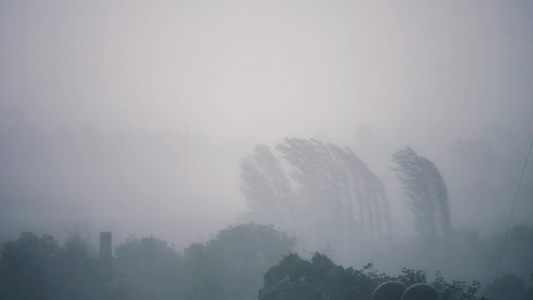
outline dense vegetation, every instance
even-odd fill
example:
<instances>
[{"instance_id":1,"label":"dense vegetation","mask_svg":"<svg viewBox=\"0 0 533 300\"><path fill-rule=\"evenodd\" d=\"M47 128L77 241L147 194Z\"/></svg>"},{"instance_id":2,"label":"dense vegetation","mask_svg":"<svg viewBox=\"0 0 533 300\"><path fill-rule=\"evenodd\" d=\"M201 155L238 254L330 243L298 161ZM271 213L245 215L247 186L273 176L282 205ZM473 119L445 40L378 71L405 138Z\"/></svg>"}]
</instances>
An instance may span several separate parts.
<instances>
[{"instance_id":1,"label":"dense vegetation","mask_svg":"<svg viewBox=\"0 0 533 300\"><path fill-rule=\"evenodd\" d=\"M347 299L370 299L373 290L381 283L391 280L399 281L408 286L418 283L429 283L440 293L442 300L472 300L491 295L493 285L482 286L479 282L446 281L440 272L429 281L425 271L403 268L398 276L378 272L371 263L360 269L336 265L327 255L314 253L310 260L303 259L297 254L290 252L295 243L294 239L270 226L250 223L226 228L222 230L212 239L204 243L194 243L182 251L178 251L170 244L153 236L141 238L133 236L115 248L111 271L101 264L93 247L75 234L62 244L49 235L38 236L32 233L22 233L19 238L2 244L0 266L0 299L229 299ZM521 300L531 300L532 290L524 278L510 274L505 274L496 281L492 299ZM511 240L528 238L532 231L523 226L511 230ZM510 249L528 265L529 254L517 252L518 247L511 245ZM479 249L471 255L480 255L485 249ZM477 241L478 246L491 239Z\"/></svg>"},{"instance_id":2,"label":"dense vegetation","mask_svg":"<svg viewBox=\"0 0 533 300\"><path fill-rule=\"evenodd\" d=\"M408 287L418 283L427 283L426 272L403 268L399 276L390 276L384 273L377 272L373 265L369 264L360 270L356 270L351 267L347 268L334 264L328 257L322 254L315 253L310 261L303 260L296 254L291 254L287 256L276 266L270 269L265 275L265 284L259 293L259 300L288 299L286 300L309 299L313 300L326 299L349 300L365 300L370 299L373 292L381 283L388 281L399 281ZM470 300L477 299L476 294L480 288L480 282L474 281L469 285L460 281L446 282L439 272L434 281L430 283L439 293L442 300Z\"/></svg>"},{"instance_id":3,"label":"dense vegetation","mask_svg":"<svg viewBox=\"0 0 533 300\"><path fill-rule=\"evenodd\" d=\"M297 236L300 248L323 249L335 245L338 252L343 252L344 257L355 253L364 254L368 249L391 236L391 219L387 193L382 181L351 149L313 139L287 138L276 146L278 156L265 145L257 145L252 152L241 160L241 186L249 211L240 216L241 220L263 223L274 223Z\"/></svg>"},{"instance_id":4,"label":"dense vegetation","mask_svg":"<svg viewBox=\"0 0 533 300\"><path fill-rule=\"evenodd\" d=\"M0 266L0 299L250 299L369 299L374 289L383 282L394 280L410 286L416 283L428 283L439 292L442 300L472 300L488 296L494 299L530 300L533 296L529 281L533 267L533 230L524 225L514 226L509 232L499 278L492 284L504 237L501 233L485 236L470 228L454 229L451 223L447 189L439 170L432 162L408 148L393 154L394 170L404 189L407 203L411 210L417 235L401 240L392 239L388 198L383 183L351 150L315 140L306 140L291 138L275 147L282 155L280 160L265 145L258 145L253 152L241 161L242 190L251 211L240 217L262 223L274 223L298 237L298 246L295 239L269 225L250 223L226 228L205 243L193 243L182 251L153 236L140 238L132 236L114 249L114 255L110 263L100 260L93 246L75 234L62 244L50 235L38 236L30 232L22 233L19 238L2 244ZM332 262L340 257L349 258L345 265L362 266L369 262L388 267L387 274L377 272L371 263L361 269L347 268ZM326 253L314 253L308 261L299 256L307 252L305 248ZM472 281L445 281L443 274L448 278ZM426 271L436 275L426 279Z\"/></svg>"},{"instance_id":5,"label":"dense vegetation","mask_svg":"<svg viewBox=\"0 0 533 300\"><path fill-rule=\"evenodd\" d=\"M3 243L1 251L2 257L0 263L0 299L254 299L263 283L263 275L269 268L277 263L294 246L294 239L270 226L254 224L246 224L222 229L216 237L204 243L192 244L181 253L164 241L153 237L138 238L133 236L115 248L112 268L110 273L100 262L96 254L88 244L77 236L72 237L61 246L52 236L46 235L39 237L32 233L23 233L17 240Z\"/></svg>"}]
</instances>

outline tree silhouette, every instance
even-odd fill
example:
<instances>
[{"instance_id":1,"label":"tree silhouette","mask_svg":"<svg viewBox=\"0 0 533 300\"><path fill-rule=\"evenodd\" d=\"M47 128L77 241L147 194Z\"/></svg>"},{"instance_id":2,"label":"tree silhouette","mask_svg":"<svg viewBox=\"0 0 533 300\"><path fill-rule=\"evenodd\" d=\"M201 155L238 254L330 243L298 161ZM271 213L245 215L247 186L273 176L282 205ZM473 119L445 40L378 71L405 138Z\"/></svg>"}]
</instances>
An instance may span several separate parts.
<instances>
[{"instance_id":1,"label":"tree silhouette","mask_svg":"<svg viewBox=\"0 0 533 300\"><path fill-rule=\"evenodd\" d=\"M279 262L294 246L295 239L284 232L278 231L271 225L263 225L251 223L228 227L220 231L215 238L206 243L205 252L211 262L211 273L216 277L216 281L222 288L216 299L229 299L242 300L255 298L259 289L263 283L262 278L266 271L273 265Z\"/></svg>"},{"instance_id":2,"label":"tree silhouette","mask_svg":"<svg viewBox=\"0 0 533 300\"><path fill-rule=\"evenodd\" d=\"M240 219L266 223L274 223L299 236L300 246L329 251L332 246L337 250L344 251L347 257L357 247L362 254L377 237L390 237L391 223L387 196L383 182L348 148L341 148L332 144L326 144L314 139L286 138L284 142L277 145L276 149L281 153L282 162L264 145L256 146L253 153L246 156L241 162L242 192L251 211L243 215Z\"/></svg>"},{"instance_id":3,"label":"tree silhouette","mask_svg":"<svg viewBox=\"0 0 533 300\"><path fill-rule=\"evenodd\" d=\"M397 165L391 169L396 173L397 179L402 183L409 207L415 216L415 230L422 236L427 238L439 236L440 235L449 236L451 224L450 211L446 186L442 177L437 167L429 160L416 154L417 153L409 147L408 147L393 154L393 161Z\"/></svg>"},{"instance_id":4,"label":"tree silhouette","mask_svg":"<svg viewBox=\"0 0 533 300\"><path fill-rule=\"evenodd\" d=\"M300 198L300 202L305 204L307 209L306 218L310 216L316 219L317 232L329 235L333 232L343 232L348 233L348 238L354 238L367 239L374 236L390 235L391 225L387 195L383 183L348 147L343 149L333 144L326 144L314 139L309 140L293 138L286 138L284 143L280 144L276 147L283 155L292 168L290 174L297 186L297 194ZM327 230L320 228L326 224L338 227Z\"/></svg>"},{"instance_id":5,"label":"tree silhouette","mask_svg":"<svg viewBox=\"0 0 533 300\"><path fill-rule=\"evenodd\" d=\"M112 288L107 286L104 279L101 275L100 268L96 255L90 251L90 246L78 236L71 236L61 247L56 239L49 235L38 236L30 232L24 232L17 240L2 243L0 266L0 299L121 299L112 295Z\"/></svg>"},{"instance_id":6,"label":"tree silhouette","mask_svg":"<svg viewBox=\"0 0 533 300\"><path fill-rule=\"evenodd\" d=\"M447 282L438 271L433 282L428 284L425 271L403 268L399 276L390 276L384 273L378 272L372 264L368 264L359 271L351 267L345 268L341 265L337 265L324 254L314 253L310 261L302 259L299 255L292 253L283 258L278 264L269 269L264 276L264 285L259 291L258 300L286 300L309 299L323 300L327 299L348 300L385 299L381 296L388 296L388 299L401 299L397 296L403 296L407 299L426 299L425 294L433 299L439 294L441 300L468 300L487 299L482 297L477 299L476 295L480 288L480 283L473 280L471 284L461 281L455 281ZM400 291L380 291L380 285L385 284L382 288L389 289L392 282L394 286L400 285ZM525 290L523 284L517 284L521 292ZM511 298L518 300L525 300L525 298ZM504 297L495 299L504 299Z\"/></svg>"},{"instance_id":7,"label":"tree silhouette","mask_svg":"<svg viewBox=\"0 0 533 300\"><path fill-rule=\"evenodd\" d=\"M245 196L247 205L251 210L252 218L257 221L266 223L275 221L278 225L286 225L292 216L293 212L293 198L290 184L282 168L279 160L273 155L268 146L264 145L257 145L253 153L246 156L241 162L241 171L240 175L242 179L241 190Z\"/></svg>"},{"instance_id":8,"label":"tree silhouette","mask_svg":"<svg viewBox=\"0 0 533 300\"><path fill-rule=\"evenodd\" d=\"M116 271L116 275L124 286L124 292L128 299L172 299L179 298L181 292L180 287L177 283L181 280L180 273L183 262L183 257L174 249L173 245L169 245L167 242L153 236L138 238L132 235L124 242L115 248L115 255L113 264Z\"/></svg>"},{"instance_id":9,"label":"tree silhouette","mask_svg":"<svg viewBox=\"0 0 533 300\"><path fill-rule=\"evenodd\" d=\"M17 240L3 243L1 248L0 277L1 286L0 295L4 297L3 299L44 299L57 297L57 292L55 291L53 277L60 249L57 241L51 235L44 235L40 238L32 232L26 232L21 234Z\"/></svg>"}]
</instances>

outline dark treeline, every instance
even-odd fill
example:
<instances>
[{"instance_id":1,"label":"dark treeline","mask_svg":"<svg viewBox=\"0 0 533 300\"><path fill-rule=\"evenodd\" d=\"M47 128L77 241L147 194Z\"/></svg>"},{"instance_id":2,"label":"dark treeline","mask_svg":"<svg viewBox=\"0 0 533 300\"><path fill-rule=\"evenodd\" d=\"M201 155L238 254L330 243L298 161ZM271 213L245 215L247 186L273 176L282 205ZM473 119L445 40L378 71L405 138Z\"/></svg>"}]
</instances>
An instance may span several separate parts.
<instances>
[{"instance_id":1,"label":"dark treeline","mask_svg":"<svg viewBox=\"0 0 533 300\"><path fill-rule=\"evenodd\" d=\"M111 268L100 261L97 254L89 244L78 236L74 235L61 245L50 235L38 236L32 233L22 233L16 241L3 242L1 251L0 272L0 299L254 299L263 283L263 274L293 248L294 239L270 226L253 224L245 224L223 229L213 238L204 243L194 243L180 252L166 242L153 236L143 238L131 237L115 248Z\"/></svg>"},{"instance_id":2,"label":"dark treeline","mask_svg":"<svg viewBox=\"0 0 533 300\"><path fill-rule=\"evenodd\" d=\"M348 268L335 264L327 255L314 253L309 261L292 252L295 242L294 238L269 226L251 223L227 227L205 243L193 243L182 251L176 250L174 246L153 236L141 238L133 236L115 248L111 268L100 261L94 247L77 235L73 235L62 244L49 235L38 236L32 233L22 233L19 239L2 243L0 266L0 299L259 299L356 299L367 300L378 285L386 281L397 280L408 286L418 283L428 283L440 293L442 299L472 300L490 296L493 286L478 282L446 281L439 271L431 280L427 278L425 271L406 268L398 268L398 274L387 274L377 271L371 263L360 269ZM497 280L492 299L521 300L531 299L533 290L525 280L512 274L505 274ZM457 232L471 256L461 258L473 266L491 258L481 255L491 247L490 241L499 242L500 236L480 237L475 238L471 231ZM531 243L532 230L524 226L517 226L510 233L510 251L515 255L528 258L527 253L517 253L516 240ZM522 261L524 268L530 268L532 262Z\"/></svg>"}]
</instances>

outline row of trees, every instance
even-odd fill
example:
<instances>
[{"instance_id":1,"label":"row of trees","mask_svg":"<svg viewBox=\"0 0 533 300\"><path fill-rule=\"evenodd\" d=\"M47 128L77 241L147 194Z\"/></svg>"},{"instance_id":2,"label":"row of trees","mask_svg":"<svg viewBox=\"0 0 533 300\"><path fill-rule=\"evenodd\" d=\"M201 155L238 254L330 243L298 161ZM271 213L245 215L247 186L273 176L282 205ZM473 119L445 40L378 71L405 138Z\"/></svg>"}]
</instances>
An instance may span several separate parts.
<instances>
[{"instance_id":1,"label":"row of trees","mask_svg":"<svg viewBox=\"0 0 533 300\"><path fill-rule=\"evenodd\" d=\"M23 233L17 240L3 243L1 249L0 272L0 299L200 299L256 299L259 288L263 285L263 274L291 250L294 244L294 239L270 226L254 224L244 224L223 229L212 239L204 243L195 243L180 252L166 242L154 237L137 238L133 236L115 248L111 272L106 266L102 265L92 247L78 236L74 236L61 245L52 236L46 235L39 237L32 233Z\"/></svg>"},{"instance_id":2,"label":"row of trees","mask_svg":"<svg viewBox=\"0 0 533 300\"><path fill-rule=\"evenodd\" d=\"M370 264L361 269L347 268L337 265L327 255L315 253L309 261L294 253L290 253L295 243L294 238L269 226L254 224L243 224L222 229L215 237L204 243L195 243L179 252L165 241L152 237L138 238L133 236L115 248L111 271L100 263L93 247L78 236L73 236L62 245L50 235L39 237L32 233L24 233L16 240L3 243L0 250L0 299L223 299L267 299L368 299L375 288L384 281L396 280L408 285L427 282L426 273L415 268L404 268L398 276L380 273ZM437 273L430 283L440 292L442 300L474 300L481 294L492 299L530 300L532 289L524 279L524 271L529 275L533 264L530 254L533 248L533 229L518 225L510 231L508 249L513 256L514 269L504 260L502 267L504 273L511 271L521 277L508 274L500 277L493 287L490 283L482 289L479 283L466 284L462 281L445 281L442 274ZM470 232L454 232L451 238L464 247L450 262L458 261L465 266L451 276L456 278L465 271L477 267L482 272L490 272L494 265L498 250L494 245L499 243L503 236L477 237ZM408 263L400 253L390 253L393 259ZM446 276L450 277L450 272L445 271Z\"/></svg>"},{"instance_id":3,"label":"row of trees","mask_svg":"<svg viewBox=\"0 0 533 300\"><path fill-rule=\"evenodd\" d=\"M480 282L474 280L469 284L463 281L446 281L441 273L437 272L431 282L427 279L425 271L403 268L399 275L393 276L378 272L371 263L361 269L347 268L336 264L324 254L314 253L310 261L303 259L295 253L285 256L279 264L269 269L265 276L264 286L259 292L259 300L297 300L301 299L320 300L326 299L347 300L370 300L374 290L381 284L388 281L395 281L403 283L407 288L418 283L425 283L431 285L439 294L438 300L465 300L488 299L487 296L493 296L493 299L528 300L533 296L533 288L528 286L524 281L511 274L507 274L497 279L494 285L488 285L482 291ZM423 299L419 294L418 298Z\"/></svg>"},{"instance_id":4,"label":"row of trees","mask_svg":"<svg viewBox=\"0 0 533 300\"><path fill-rule=\"evenodd\" d=\"M265 145L257 145L252 153L241 160L242 191L250 211L242 216L242 220L251 220L262 223L273 222L298 236L304 247L315 249L325 249L329 246L334 246L348 253L365 253L366 248L371 248L381 241L391 237L391 220L388 199L384 184L376 174L370 170L366 164L349 149L311 139L286 138L284 142L275 146L281 157L280 159ZM426 158L419 156L410 147L393 154L393 170L404 187L407 202L414 215L416 231L427 239L445 236L449 236L451 226L449 205L446 186L436 166Z\"/></svg>"},{"instance_id":5,"label":"row of trees","mask_svg":"<svg viewBox=\"0 0 533 300\"><path fill-rule=\"evenodd\" d=\"M77 236L71 237L62 247L51 235L45 235L41 237L29 232L21 234L17 240L3 243L1 249L0 274L0 299L83 299L110 298L112 290L106 288L105 279L99 265L96 257L86 242Z\"/></svg>"}]
</instances>

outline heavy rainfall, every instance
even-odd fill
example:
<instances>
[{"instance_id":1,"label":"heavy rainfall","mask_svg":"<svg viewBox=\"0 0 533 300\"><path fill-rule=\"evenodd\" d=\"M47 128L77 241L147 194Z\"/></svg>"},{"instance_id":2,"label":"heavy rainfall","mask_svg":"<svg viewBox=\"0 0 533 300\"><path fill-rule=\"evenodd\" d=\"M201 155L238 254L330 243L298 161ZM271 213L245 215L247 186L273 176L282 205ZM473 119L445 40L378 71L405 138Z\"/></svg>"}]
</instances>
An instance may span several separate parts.
<instances>
[{"instance_id":1,"label":"heavy rainfall","mask_svg":"<svg viewBox=\"0 0 533 300\"><path fill-rule=\"evenodd\" d=\"M6 1L0 3L0 299L360 299L364 300L457 299L527 300L533 298L533 158L527 160L533 138L533 1L260 1L256 0L202 1Z\"/></svg>"}]
</instances>

